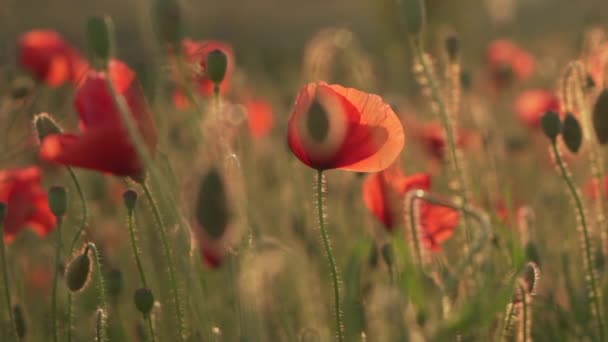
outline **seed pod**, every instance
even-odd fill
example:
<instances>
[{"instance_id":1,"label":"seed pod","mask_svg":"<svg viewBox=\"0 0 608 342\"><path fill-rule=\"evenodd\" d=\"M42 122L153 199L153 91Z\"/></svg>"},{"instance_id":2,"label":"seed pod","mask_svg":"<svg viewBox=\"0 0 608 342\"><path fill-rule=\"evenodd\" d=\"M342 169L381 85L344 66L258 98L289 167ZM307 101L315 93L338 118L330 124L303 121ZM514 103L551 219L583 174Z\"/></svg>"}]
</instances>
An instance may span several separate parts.
<instances>
[{"instance_id":1,"label":"seed pod","mask_svg":"<svg viewBox=\"0 0 608 342\"><path fill-rule=\"evenodd\" d=\"M67 200L67 192L65 188L60 186L54 186L50 188L48 195L49 206L52 212L55 216L59 218L64 216L67 210L68 201Z\"/></svg>"},{"instance_id":2,"label":"seed pod","mask_svg":"<svg viewBox=\"0 0 608 342\"><path fill-rule=\"evenodd\" d=\"M113 24L111 18L107 16L101 17L91 17L86 24L86 29L89 46L95 57L101 61L105 67L109 61L112 55L114 37L113 39Z\"/></svg>"},{"instance_id":3,"label":"seed pod","mask_svg":"<svg viewBox=\"0 0 608 342\"><path fill-rule=\"evenodd\" d=\"M87 251L87 253L80 254L69 263L65 272L66 276L66 283L70 291L77 292L83 290L87 285L90 277L91 271L91 260Z\"/></svg>"},{"instance_id":4,"label":"seed pod","mask_svg":"<svg viewBox=\"0 0 608 342\"><path fill-rule=\"evenodd\" d=\"M27 331L25 319L23 311L20 305L18 304L13 307L13 310L14 322L18 337L22 339L26 336Z\"/></svg>"},{"instance_id":5,"label":"seed pod","mask_svg":"<svg viewBox=\"0 0 608 342\"><path fill-rule=\"evenodd\" d=\"M206 72L209 79L216 84L220 84L223 80L226 73L228 60L226 54L220 50L216 49L208 53L206 59Z\"/></svg>"},{"instance_id":6,"label":"seed pod","mask_svg":"<svg viewBox=\"0 0 608 342\"><path fill-rule=\"evenodd\" d=\"M123 197L124 203L128 211L131 212L134 210L138 197L138 195L136 191L132 189L128 189L123 193Z\"/></svg>"},{"instance_id":7,"label":"seed pod","mask_svg":"<svg viewBox=\"0 0 608 342\"><path fill-rule=\"evenodd\" d=\"M541 119L541 126L544 134L550 139L554 142L560 133L562 129L562 124L560 119L557 113L552 111L547 111Z\"/></svg>"},{"instance_id":8,"label":"seed pod","mask_svg":"<svg viewBox=\"0 0 608 342\"><path fill-rule=\"evenodd\" d=\"M608 143L608 89L604 89L598 97L593 109L593 124L597 138L597 139L600 144L604 144Z\"/></svg>"},{"instance_id":9,"label":"seed pod","mask_svg":"<svg viewBox=\"0 0 608 342\"><path fill-rule=\"evenodd\" d=\"M36 131L40 142L47 136L53 134L59 134L63 131L60 127L48 113L41 113L34 116L34 120L33 120Z\"/></svg>"},{"instance_id":10,"label":"seed pod","mask_svg":"<svg viewBox=\"0 0 608 342\"><path fill-rule=\"evenodd\" d=\"M196 206L196 217L198 222L206 234L213 239L218 239L222 237L228 225L231 216L226 191L222 177L216 168L212 168L204 177L200 186Z\"/></svg>"},{"instance_id":11,"label":"seed pod","mask_svg":"<svg viewBox=\"0 0 608 342\"><path fill-rule=\"evenodd\" d=\"M567 148L573 153L577 153L581 146L582 142L582 130L580 125L577 119L570 113L568 113L565 118L563 123L562 132L562 137Z\"/></svg>"},{"instance_id":12,"label":"seed pod","mask_svg":"<svg viewBox=\"0 0 608 342\"><path fill-rule=\"evenodd\" d=\"M137 309L139 311L145 316L149 315L154 305L154 296L151 290L147 288L140 288L135 291L134 296L134 302Z\"/></svg>"},{"instance_id":13,"label":"seed pod","mask_svg":"<svg viewBox=\"0 0 608 342\"><path fill-rule=\"evenodd\" d=\"M330 127L330 120L327 112L323 106L316 99L311 105L308 111L307 120L307 129L311 136L313 140L319 143L324 142L327 137L329 133Z\"/></svg>"}]
</instances>

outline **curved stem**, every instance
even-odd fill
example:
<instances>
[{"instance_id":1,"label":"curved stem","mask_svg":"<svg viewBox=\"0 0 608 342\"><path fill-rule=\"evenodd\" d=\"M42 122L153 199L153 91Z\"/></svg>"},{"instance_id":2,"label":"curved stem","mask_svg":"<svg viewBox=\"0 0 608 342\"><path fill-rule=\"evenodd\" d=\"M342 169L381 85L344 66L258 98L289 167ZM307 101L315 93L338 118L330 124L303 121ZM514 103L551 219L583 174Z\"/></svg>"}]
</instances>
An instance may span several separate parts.
<instances>
[{"instance_id":1,"label":"curved stem","mask_svg":"<svg viewBox=\"0 0 608 342\"><path fill-rule=\"evenodd\" d=\"M337 335L338 335L338 341L343 341L343 325L340 305L339 282L338 273L334 256L331 247L326 229L324 220L323 203L324 176L321 170L318 170L317 175L317 203L319 224L323 242L326 253L327 253L332 279L334 295L334 299Z\"/></svg>"},{"instance_id":2,"label":"curved stem","mask_svg":"<svg viewBox=\"0 0 608 342\"><path fill-rule=\"evenodd\" d=\"M566 183L572 197L575 203L583 233L583 250L585 261L586 278L589 283L590 289L589 299L592 304L592 310L597 321L599 337L600 341L604 341L604 323L602 317L601 305L599 299L599 290L597 284L597 280L595 276L593 261L590 244L588 229L583 205L581 199L570 175L565 166L558 149L555 141L551 141L551 146L554 156L562 177Z\"/></svg>"},{"instance_id":3,"label":"curved stem","mask_svg":"<svg viewBox=\"0 0 608 342\"><path fill-rule=\"evenodd\" d=\"M106 292L99 253L94 243L88 242L86 246L83 254L87 254L90 249L93 252L96 271L97 284L99 295L100 308L101 314L98 314L98 339L97 341L101 342L105 340L107 327L106 324L106 320L103 316L105 315L107 305Z\"/></svg>"},{"instance_id":4,"label":"curved stem","mask_svg":"<svg viewBox=\"0 0 608 342\"><path fill-rule=\"evenodd\" d=\"M528 298L527 300L528 295L523 285L519 284L519 286L518 287L522 297L521 299L522 305L522 309L521 307L522 312L520 332L522 336L522 340L523 342L527 342L528 332L528 326L527 328L528 320L528 309L527 304Z\"/></svg>"},{"instance_id":5,"label":"curved stem","mask_svg":"<svg viewBox=\"0 0 608 342\"><path fill-rule=\"evenodd\" d=\"M160 235L162 247L168 267L169 273L169 278L178 324L179 340L183 342L183 331L184 321L178 289L174 265L171 252L168 241L165 227L161 217L160 212L145 181L142 185L143 190L152 209L153 213Z\"/></svg>"},{"instance_id":6,"label":"curved stem","mask_svg":"<svg viewBox=\"0 0 608 342\"><path fill-rule=\"evenodd\" d=\"M132 210L128 210L128 214L127 216L130 241L134 256L135 260L143 287L148 287L147 282L142 264L140 257L140 253L139 249L137 245L137 239L135 234L134 211Z\"/></svg>"},{"instance_id":7,"label":"curved stem","mask_svg":"<svg viewBox=\"0 0 608 342\"><path fill-rule=\"evenodd\" d=\"M14 332L17 342L19 339L19 335L16 327L15 322L11 300L11 296L9 283L8 270L8 265L6 255L6 249L4 239L4 227L3 222L4 221L0 220L0 255L2 264L4 288L4 294L11 326L14 328Z\"/></svg>"},{"instance_id":8,"label":"curved stem","mask_svg":"<svg viewBox=\"0 0 608 342\"><path fill-rule=\"evenodd\" d=\"M148 315L143 318L146 320L146 321L150 338L151 341L154 342L156 341L156 337L153 326L153 323L150 315Z\"/></svg>"},{"instance_id":9,"label":"curved stem","mask_svg":"<svg viewBox=\"0 0 608 342\"><path fill-rule=\"evenodd\" d=\"M53 335L53 341L58 342L57 319L57 292L58 278L60 265L61 239L62 218L57 216L56 233L56 240L55 255L54 272L52 289L51 306L51 319Z\"/></svg>"}]
</instances>

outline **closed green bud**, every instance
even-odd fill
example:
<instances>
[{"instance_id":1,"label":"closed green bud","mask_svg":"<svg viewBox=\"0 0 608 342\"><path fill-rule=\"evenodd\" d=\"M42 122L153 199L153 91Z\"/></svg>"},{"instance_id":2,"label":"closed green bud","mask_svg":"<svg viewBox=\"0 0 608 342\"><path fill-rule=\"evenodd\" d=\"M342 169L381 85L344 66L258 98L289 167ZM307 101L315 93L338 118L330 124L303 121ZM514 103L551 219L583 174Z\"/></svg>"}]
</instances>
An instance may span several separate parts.
<instances>
[{"instance_id":1,"label":"closed green bud","mask_svg":"<svg viewBox=\"0 0 608 342\"><path fill-rule=\"evenodd\" d=\"M69 263L65 272L66 278L66 283L70 291L77 292L83 290L86 286L90 277L91 269L91 260L87 250L87 253L80 254Z\"/></svg>"},{"instance_id":2,"label":"closed green bud","mask_svg":"<svg viewBox=\"0 0 608 342\"><path fill-rule=\"evenodd\" d=\"M49 135L63 133L61 128L48 113L41 113L36 115L35 114L33 121L36 132L40 143L41 143L44 138Z\"/></svg>"},{"instance_id":3,"label":"closed green bud","mask_svg":"<svg viewBox=\"0 0 608 342\"><path fill-rule=\"evenodd\" d=\"M562 124L558 114L552 111L547 111L541 119L541 126L544 134L550 139L554 142L560 133L562 129Z\"/></svg>"},{"instance_id":4,"label":"closed green bud","mask_svg":"<svg viewBox=\"0 0 608 342\"><path fill-rule=\"evenodd\" d=\"M565 144L568 149L573 153L577 153L581 146L583 137L582 129L578 121L571 113L567 113L563 123L562 133L562 137Z\"/></svg>"},{"instance_id":5,"label":"closed green bud","mask_svg":"<svg viewBox=\"0 0 608 342\"><path fill-rule=\"evenodd\" d=\"M593 109L593 124L595 132L597 139L600 144L608 144L608 89L604 89L600 94L597 99Z\"/></svg>"},{"instance_id":6,"label":"closed green bud","mask_svg":"<svg viewBox=\"0 0 608 342\"><path fill-rule=\"evenodd\" d=\"M421 34L425 24L426 19L425 0L396 0L400 5L402 13L405 27L408 33L412 35L417 35Z\"/></svg>"},{"instance_id":7,"label":"closed green bud","mask_svg":"<svg viewBox=\"0 0 608 342\"><path fill-rule=\"evenodd\" d=\"M138 197L138 195L136 191L132 189L128 189L123 193L123 197L124 203L128 211L131 212L134 210Z\"/></svg>"},{"instance_id":8,"label":"closed green bud","mask_svg":"<svg viewBox=\"0 0 608 342\"><path fill-rule=\"evenodd\" d=\"M206 72L209 79L216 84L220 84L223 80L226 73L228 63L226 54L220 50L216 49L208 53L206 59Z\"/></svg>"},{"instance_id":9,"label":"closed green bud","mask_svg":"<svg viewBox=\"0 0 608 342\"><path fill-rule=\"evenodd\" d=\"M155 0L153 6L154 16L156 23L155 27L160 40L167 43L177 46L180 44L182 34L181 33L181 12L178 0Z\"/></svg>"},{"instance_id":10,"label":"closed green bud","mask_svg":"<svg viewBox=\"0 0 608 342\"><path fill-rule=\"evenodd\" d=\"M111 18L107 16L99 17L96 16L89 19L86 25L86 30L89 47L96 58L98 58L102 64L104 69L106 67L113 53L113 43L114 39L113 34L113 24Z\"/></svg>"},{"instance_id":11,"label":"closed green bud","mask_svg":"<svg viewBox=\"0 0 608 342\"><path fill-rule=\"evenodd\" d=\"M54 186L50 188L48 195L49 206L52 212L55 216L59 218L64 216L67 210L68 201L67 198L67 192L65 188L61 186Z\"/></svg>"},{"instance_id":12,"label":"closed green bud","mask_svg":"<svg viewBox=\"0 0 608 342\"><path fill-rule=\"evenodd\" d=\"M151 290L147 288L140 288L135 291L134 296L134 302L137 309L140 312L145 316L149 315L154 305L154 296Z\"/></svg>"},{"instance_id":13,"label":"closed green bud","mask_svg":"<svg viewBox=\"0 0 608 342\"><path fill-rule=\"evenodd\" d=\"M27 330L26 325L25 318L22 307L18 304L13 307L13 312L14 322L16 330L18 336L22 339L26 336Z\"/></svg>"},{"instance_id":14,"label":"closed green bud","mask_svg":"<svg viewBox=\"0 0 608 342\"><path fill-rule=\"evenodd\" d=\"M224 183L221 175L216 168L212 168L203 178L200 185L196 206L196 219L206 234L213 239L218 239L223 236L230 220L231 214L229 207L227 195Z\"/></svg>"}]
</instances>

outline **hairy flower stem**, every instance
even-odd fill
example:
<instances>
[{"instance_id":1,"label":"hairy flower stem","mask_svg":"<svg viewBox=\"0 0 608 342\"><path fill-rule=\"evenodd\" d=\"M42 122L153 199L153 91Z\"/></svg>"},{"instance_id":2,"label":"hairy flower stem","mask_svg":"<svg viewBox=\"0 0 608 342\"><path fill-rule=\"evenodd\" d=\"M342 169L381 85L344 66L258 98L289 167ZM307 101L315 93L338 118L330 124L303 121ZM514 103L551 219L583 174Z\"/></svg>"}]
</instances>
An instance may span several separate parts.
<instances>
[{"instance_id":1,"label":"hairy flower stem","mask_svg":"<svg viewBox=\"0 0 608 342\"><path fill-rule=\"evenodd\" d=\"M59 340L58 336L57 321L57 292L58 280L60 265L61 246L62 244L61 239L62 221L62 217L57 217L56 232L55 260L54 266L52 291L51 300L51 320L53 336L53 341L58 342Z\"/></svg>"},{"instance_id":2,"label":"hairy flower stem","mask_svg":"<svg viewBox=\"0 0 608 342\"><path fill-rule=\"evenodd\" d=\"M4 294L7 307L8 315L10 320L10 324L13 328L13 332L15 335L17 341L19 340L19 336L15 322L11 300L10 286L9 282L8 271L8 265L6 255L6 248L4 240L4 229L3 220L0 220L0 255L2 264L4 288Z\"/></svg>"},{"instance_id":3,"label":"hairy flower stem","mask_svg":"<svg viewBox=\"0 0 608 342\"><path fill-rule=\"evenodd\" d=\"M183 331L184 321L181 302L178 289L174 263L172 256L171 250L169 245L165 226L162 220L159 209L146 183L142 183L143 190L152 209L161 240L162 247L169 273L169 280L175 308L178 324L179 340L183 342Z\"/></svg>"},{"instance_id":4,"label":"hairy flower stem","mask_svg":"<svg viewBox=\"0 0 608 342\"><path fill-rule=\"evenodd\" d=\"M600 294L595 273L593 269L594 266L586 218L582 201L570 175L567 170L557 146L554 140L551 143L551 148L562 177L566 184L575 203L582 230L583 240L583 251L585 260L584 265L585 265L586 277L590 287L589 300L592 306L592 314L595 318L597 322L597 327L600 341L604 341L604 322L602 316L600 298Z\"/></svg>"},{"instance_id":5,"label":"hairy flower stem","mask_svg":"<svg viewBox=\"0 0 608 342\"><path fill-rule=\"evenodd\" d=\"M324 177L322 170L317 170L317 181L316 188L317 192L316 196L318 213L318 217L321 234L325 250L327 254L331 273L334 295L334 301L337 333L338 341L342 342L344 338L343 335L343 326L340 302L339 283L339 278L335 258L332 251L325 225L325 221L323 209L324 205L323 203Z\"/></svg>"},{"instance_id":6,"label":"hairy flower stem","mask_svg":"<svg viewBox=\"0 0 608 342\"><path fill-rule=\"evenodd\" d=\"M458 183L458 189L460 193L461 203L464 207L468 205L468 195L465 181L464 172L460 164L455 135L455 130L446 105L442 97L441 92L434 75L425 57L421 42L419 37L413 36L410 41L415 54L421 65L424 76L427 80L433 102L435 103L438 109L439 118L446 133L447 143L449 151L450 161L456 176ZM468 219L464 216L463 221L464 230L466 238L467 247L471 238L471 234Z\"/></svg>"},{"instance_id":7,"label":"hairy flower stem","mask_svg":"<svg viewBox=\"0 0 608 342\"><path fill-rule=\"evenodd\" d=\"M105 286L104 279L101 267L101 262L100 258L99 253L94 243L88 242L86 246L83 254L87 254L89 250L93 252L95 268L96 270L96 277L97 287L99 299L99 309L105 314L107 306L107 299ZM107 335L107 321L103 315L98 315L97 333L98 339L96 340L100 342L104 341Z\"/></svg>"}]
</instances>

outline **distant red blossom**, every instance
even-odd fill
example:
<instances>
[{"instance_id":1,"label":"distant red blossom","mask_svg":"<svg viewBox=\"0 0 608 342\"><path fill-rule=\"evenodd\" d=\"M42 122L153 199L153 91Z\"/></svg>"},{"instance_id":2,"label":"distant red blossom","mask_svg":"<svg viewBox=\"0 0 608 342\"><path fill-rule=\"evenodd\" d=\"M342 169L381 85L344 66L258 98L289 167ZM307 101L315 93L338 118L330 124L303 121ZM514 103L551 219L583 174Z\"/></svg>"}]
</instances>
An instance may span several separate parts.
<instances>
[{"instance_id":1,"label":"distant red blossom","mask_svg":"<svg viewBox=\"0 0 608 342\"><path fill-rule=\"evenodd\" d=\"M393 163L403 148L404 142L403 128L398 118L389 106L379 96L365 93L355 89L319 82L305 85L299 93L291 116L288 123L288 143L295 156L306 165L317 170L338 169L362 172L375 172L383 170Z\"/></svg>"},{"instance_id":2,"label":"distant red blossom","mask_svg":"<svg viewBox=\"0 0 608 342\"><path fill-rule=\"evenodd\" d=\"M553 93L553 92L541 89L534 89L526 91L519 95L515 102L514 108L518 118L523 124L532 129L539 129L541 117L548 111L552 111L559 112L560 107L558 98Z\"/></svg>"},{"instance_id":3,"label":"distant red blossom","mask_svg":"<svg viewBox=\"0 0 608 342\"><path fill-rule=\"evenodd\" d=\"M420 143L427 154L435 160L441 160L445 159L447 151L447 138L444 129L438 121L434 121L417 125L415 132L415 137ZM464 148L468 147L474 142L474 134L463 130L458 130L456 136L456 142L459 148Z\"/></svg>"},{"instance_id":4,"label":"distant red blossom","mask_svg":"<svg viewBox=\"0 0 608 342\"><path fill-rule=\"evenodd\" d=\"M608 176L605 176L601 181L601 185L594 179L589 180L585 185L584 192L587 197L592 200L598 200L601 190L605 197L608 192Z\"/></svg>"},{"instance_id":5,"label":"distant red blossom","mask_svg":"<svg viewBox=\"0 0 608 342\"><path fill-rule=\"evenodd\" d=\"M272 107L267 101L259 99L250 99L243 102L243 104L246 109L247 113L249 129L252 137L256 139L260 139L268 135L271 131L274 125L274 115Z\"/></svg>"},{"instance_id":6,"label":"distant red blossom","mask_svg":"<svg viewBox=\"0 0 608 342\"><path fill-rule=\"evenodd\" d=\"M106 83L109 78L118 94L123 97L126 103L149 152L154 155L157 142L157 135L150 109L134 72L123 62L113 59L109 64L109 72L90 70L76 92L75 106L80 119L81 133L77 134L66 133L47 136L41 143L40 155L42 160L78 167L111 173L118 176L127 176L140 181L145 173L143 161L139 158L133 145Z\"/></svg>"},{"instance_id":7,"label":"distant red blossom","mask_svg":"<svg viewBox=\"0 0 608 342\"><path fill-rule=\"evenodd\" d=\"M41 236L45 236L55 229L56 220L49 207L47 194L41 186L41 170L36 167L28 167L26 168L0 171L0 201L6 203L8 210L4 219L4 239L8 242L12 241L17 234L22 230L29 227Z\"/></svg>"},{"instance_id":8,"label":"distant red blossom","mask_svg":"<svg viewBox=\"0 0 608 342\"><path fill-rule=\"evenodd\" d=\"M434 252L437 252L441 250L441 244L448 240L454 233L459 221L460 213L453 209L437 205L423 204L420 208L420 214L421 236L422 244L428 249Z\"/></svg>"},{"instance_id":9,"label":"distant red blossom","mask_svg":"<svg viewBox=\"0 0 608 342\"><path fill-rule=\"evenodd\" d=\"M535 62L532 55L509 40L501 39L490 43L486 51L486 61L489 74L494 84L500 87L507 85L513 80L524 81L531 77L535 68Z\"/></svg>"},{"instance_id":10,"label":"distant red blossom","mask_svg":"<svg viewBox=\"0 0 608 342\"><path fill-rule=\"evenodd\" d=\"M24 33L20 38L18 44L18 56L17 58L19 66L31 73L34 78L45 83L49 86L54 87L60 86L68 82L76 84L85 73L88 68L88 63L77 50L64 40L60 34L54 31L48 30L34 30Z\"/></svg>"}]
</instances>

